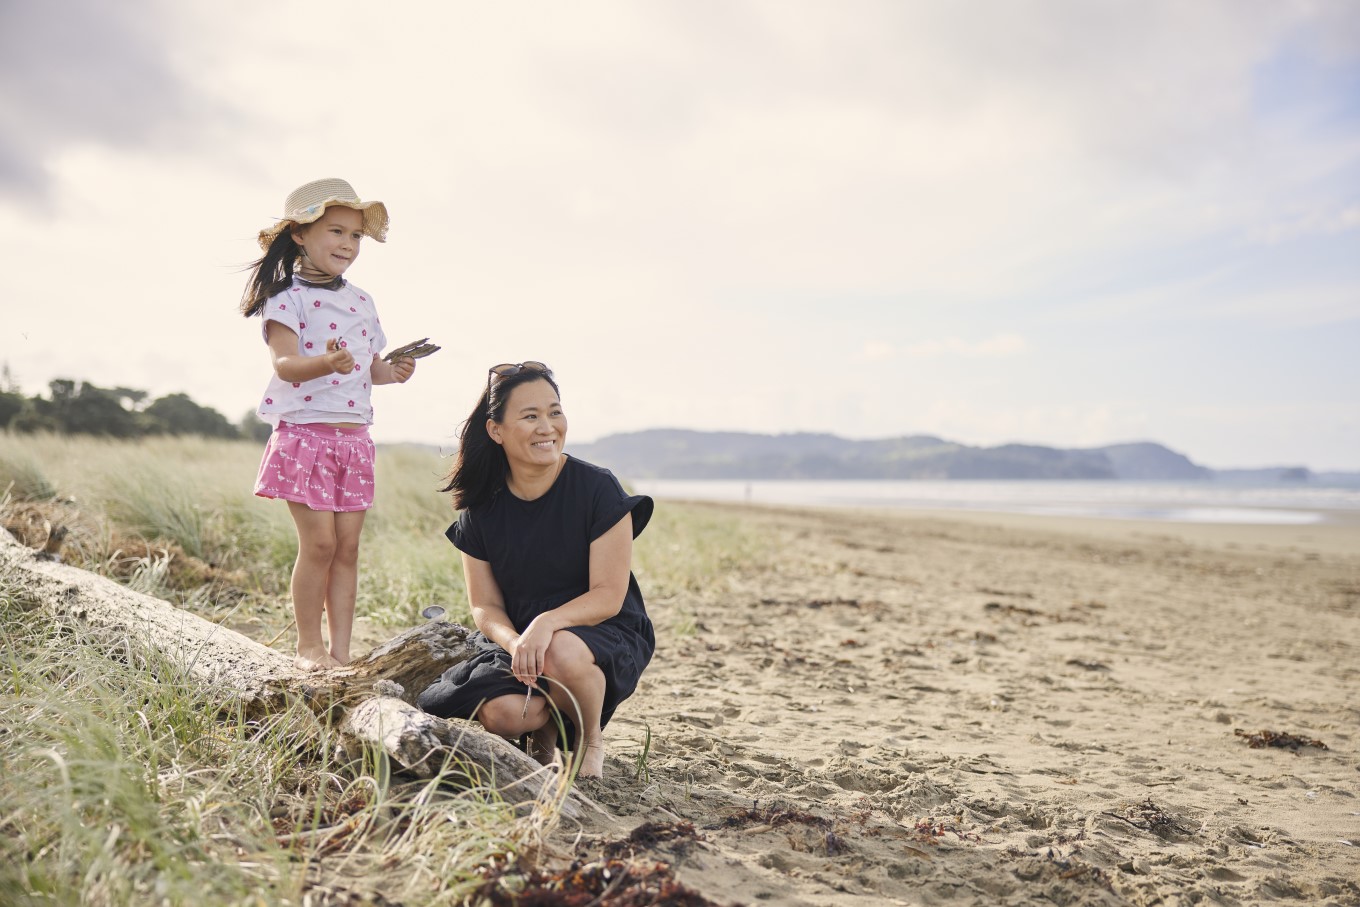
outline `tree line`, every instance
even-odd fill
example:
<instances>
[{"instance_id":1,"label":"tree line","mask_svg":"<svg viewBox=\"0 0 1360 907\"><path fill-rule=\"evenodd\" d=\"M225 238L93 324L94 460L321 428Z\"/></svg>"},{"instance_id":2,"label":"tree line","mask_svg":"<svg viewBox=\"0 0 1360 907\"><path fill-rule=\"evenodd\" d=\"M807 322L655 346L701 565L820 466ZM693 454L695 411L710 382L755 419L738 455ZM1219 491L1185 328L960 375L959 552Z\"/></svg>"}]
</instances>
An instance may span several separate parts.
<instances>
[{"instance_id":1,"label":"tree line","mask_svg":"<svg viewBox=\"0 0 1360 907\"><path fill-rule=\"evenodd\" d=\"M46 432L95 435L119 438L134 438L155 435L196 435L214 438L265 440L271 429L250 411L235 425L213 408L198 404L184 393L173 393L152 400L146 391L123 387L104 388L88 382L62 378L49 382L47 395L24 396L9 378L7 369L0 390L0 428L22 433Z\"/></svg>"}]
</instances>

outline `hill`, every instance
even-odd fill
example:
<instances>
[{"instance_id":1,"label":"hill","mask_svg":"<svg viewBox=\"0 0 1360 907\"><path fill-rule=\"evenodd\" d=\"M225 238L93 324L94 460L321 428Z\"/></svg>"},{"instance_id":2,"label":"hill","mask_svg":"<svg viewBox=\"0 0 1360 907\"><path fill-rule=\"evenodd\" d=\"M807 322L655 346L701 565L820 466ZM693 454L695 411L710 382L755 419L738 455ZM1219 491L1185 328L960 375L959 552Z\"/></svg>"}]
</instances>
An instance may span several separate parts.
<instances>
[{"instance_id":1,"label":"hill","mask_svg":"<svg viewBox=\"0 0 1360 907\"><path fill-rule=\"evenodd\" d=\"M764 434L673 429L656 429L606 436L593 443L571 446L574 454L633 478L708 479L985 479L1000 480L1033 479L1178 481L1214 479L1215 472L1166 447L1152 442L1125 443L1086 449L1067 449L1021 444L975 447L927 435L857 441L823 433Z\"/></svg>"}]
</instances>

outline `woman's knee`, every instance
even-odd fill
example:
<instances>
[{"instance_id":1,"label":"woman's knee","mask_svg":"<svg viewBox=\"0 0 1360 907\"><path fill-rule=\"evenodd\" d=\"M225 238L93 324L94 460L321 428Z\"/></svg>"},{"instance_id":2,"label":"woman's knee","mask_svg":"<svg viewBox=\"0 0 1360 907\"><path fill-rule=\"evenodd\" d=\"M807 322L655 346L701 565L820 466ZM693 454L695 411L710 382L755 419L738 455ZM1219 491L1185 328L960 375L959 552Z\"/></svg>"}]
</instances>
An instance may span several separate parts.
<instances>
[{"instance_id":1,"label":"woman's knee","mask_svg":"<svg viewBox=\"0 0 1360 907\"><path fill-rule=\"evenodd\" d=\"M520 733L522 724L521 713L509 704L510 700L519 701L519 697L498 697L482 704L476 714L476 718L488 732L502 736L513 736Z\"/></svg>"},{"instance_id":2,"label":"woman's knee","mask_svg":"<svg viewBox=\"0 0 1360 907\"><path fill-rule=\"evenodd\" d=\"M594 665L594 655L588 646L583 643L580 636L564 630L552 635L552 640L543 656L543 668L545 674L574 672L587 665Z\"/></svg>"},{"instance_id":3,"label":"woman's knee","mask_svg":"<svg viewBox=\"0 0 1360 907\"><path fill-rule=\"evenodd\" d=\"M572 634L559 633L555 635L545 656L544 673L562 680L588 678L598 675L602 680L603 674L595 663L593 653L580 639ZM575 641L575 644L559 645L558 639L564 635Z\"/></svg>"}]
</instances>

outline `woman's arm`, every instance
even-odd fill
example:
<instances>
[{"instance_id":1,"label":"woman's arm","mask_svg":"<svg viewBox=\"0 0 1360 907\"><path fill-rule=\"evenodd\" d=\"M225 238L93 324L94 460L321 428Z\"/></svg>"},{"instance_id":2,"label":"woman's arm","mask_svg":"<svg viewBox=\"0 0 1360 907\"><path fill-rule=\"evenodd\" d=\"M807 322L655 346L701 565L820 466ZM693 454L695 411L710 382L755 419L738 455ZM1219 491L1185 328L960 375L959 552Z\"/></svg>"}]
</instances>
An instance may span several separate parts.
<instances>
[{"instance_id":1,"label":"woman's arm","mask_svg":"<svg viewBox=\"0 0 1360 907\"><path fill-rule=\"evenodd\" d=\"M513 655L513 646L519 634L511 622L505 609L502 594L489 563L463 553L462 558L464 578L470 604L471 614L475 625L486 637Z\"/></svg>"},{"instance_id":2,"label":"woman's arm","mask_svg":"<svg viewBox=\"0 0 1360 907\"><path fill-rule=\"evenodd\" d=\"M619 613L628 590L631 569L632 519L630 512L590 545L589 562L590 587L587 592L535 618L515 640L513 648L496 639L512 655L512 669L517 679L527 683L535 682L542 671L547 650L556 631L567 627L597 625ZM490 634L479 624L479 629L490 638Z\"/></svg>"}]
</instances>

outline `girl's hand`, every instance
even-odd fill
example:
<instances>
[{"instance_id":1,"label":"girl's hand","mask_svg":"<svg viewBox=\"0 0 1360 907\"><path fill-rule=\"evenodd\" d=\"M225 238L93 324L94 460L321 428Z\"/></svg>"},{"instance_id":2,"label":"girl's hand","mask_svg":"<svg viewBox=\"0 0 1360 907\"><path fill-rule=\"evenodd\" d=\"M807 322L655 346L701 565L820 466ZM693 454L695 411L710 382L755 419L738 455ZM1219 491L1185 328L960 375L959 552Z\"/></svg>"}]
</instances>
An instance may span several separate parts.
<instances>
[{"instance_id":1,"label":"girl's hand","mask_svg":"<svg viewBox=\"0 0 1360 907\"><path fill-rule=\"evenodd\" d=\"M347 349L340 346L338 339L332 338L326 341L327 352L323 357L334 373L345 374L353 371L355 363L352 355Z\"/></svg>"},{"instance_id":2,"label":"girl's hand","mask_svg":"<svg viewBox=\"0 0 1360 907\"><path fill-rule=\"evenodd\" d=\"M536 618L517 639L512 642L510 653L512 657L512 672L518 681L528 684L535 684L543 671L547 652L554 633L551 627Z\"/></svg>"},{"instance_id":3,"label":"girl's hand","mask_svg":"<svg viewBox=\"0 0 1360 907\"><path fill-rule=\"evenodd\" d=\"M412 375L416 367L416 359L409 357L399 357L391 363L393 379L395 383L405 383Z\"/></svg>"}]
</instances>

